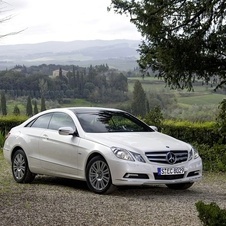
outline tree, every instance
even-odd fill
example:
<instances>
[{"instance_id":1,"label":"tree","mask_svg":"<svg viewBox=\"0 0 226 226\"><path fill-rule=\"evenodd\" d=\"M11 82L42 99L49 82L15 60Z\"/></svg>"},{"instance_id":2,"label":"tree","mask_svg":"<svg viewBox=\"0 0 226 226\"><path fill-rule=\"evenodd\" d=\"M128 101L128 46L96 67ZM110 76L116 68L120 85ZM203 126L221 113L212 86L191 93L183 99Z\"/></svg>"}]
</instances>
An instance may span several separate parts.
<instances>
[{"instance_id":1,"label":"tree","mask_svg":"<svg viewBox=\"0 0 226 226\"><path fill-rule=\"evenodd\" d=\"M8 3L2 0L0 0L0 7L1 11L0 12L3 13L7 11L9 10L7 9L6 8L11 4L6 4ZM0 17L0 23L2 23L6 22L11 19L12 19L13 16L11 15L6 15L8 16ZM14 35L19 33L23 31L24 30L19 30L21 31L12 32L4 34L0 34L0 38L2 38L10 35ZM2 9L6 9L7 10L2 10Z\"/></svg>"},{"instance_id":2,"label":"tree","mask_svg":"<svg viewBox=\"0 0 226 226\"><path fill-rule=\"evenodd\" d=\"M30 96L29 95L27 99L26 112L27 116L32 116L33 114L32 105Z\"/></svg>"},{"instance_id":3,"label":"tree","mask_svg":"<svg viewBox=\"0 0 226 226\"><path fill-rule=\"evenodd\" d=\"M3 91L1 94L1 107L2 115L7 115L7 111L6 100L5 94Z\"/></svg>"},{"instance_id":4,"label":"tree","mask_svg":"<svg viewBox=\"0 0 226 226\"><path fill-rule=\"evenodd\" d=\"M163 115L161 109L159 106L157 106L155 107L148 112L144 119L145 122L149 125L156 126L159 130L160 131L162 126L163 118L164 120Z\"/></svg>"},{"instance_id":5,"label":"tree","mask_svg":"<svg viewBox=\"0 0 226 226\"><path fill-rule=\"evenodd\" d=\"M45 99L43 95L41 98L41 112L46 110L45 101Z\"/></svg>"},{"instance_id":6,"label":"tree","mask_svg":"<svg viewBox=\"0 0 226 226\"><path fill-rule=\"evenodd\" d=\"M37 101L35 99L34 104L34 114L37 114L38 112Z\"/></svg>"},{"instance_id":7,"label":"tree","mask_svg":"<svg viewBox=\"0 0 226 226\"><path fill-rule=\"evenodd\" d=\"M212 0L202 1L192 0L188 1L184 0L131 0L112 0L109 10L113 9L116 13L123 14L128 14L132 23L136 26L144 39L139 48L140 55L139 64L142 70L146 70L150 68L155 71L158 77L164 79L167 85L173 88L185 88L192 89L194 79L202 79L207 83L215 76L219 77L215 88L223 87L226 82L226 25L225 21L226 5L224 0Z\"/></svg>"},{"instance_id":8,"label":"tree","mask_svg":"<svg viewBox=\"0 0 226 226\"><path fill-rule=\"evenodd\" d=\"M218 105L219 110L218 114L216 118L217 126L217 130L218 130L221 137L221 139L223 142L226 138L226 99L223 99L219 105L219 107Z\"/></svg>"},{"instance_id":9,"label":"tree","mask_svg":"<svg viewBox=\"0 0 226 226\"><path fill-rule=\"evenodd\" d=\"M17 116L20 115L20 110L18 106L16 104L14 107L13 114Z\"/></svg>"},{"instance_id":10,"label":"tree","mask_svg":"<svg viewBox=\"0 0 226 226\"><path fill-rule=\"evenodd\" d=\"M136 80L134 85L133 98L131 106L131 110L134 115L139 116L144 116L146 113L146 108L147 104L146 95L141 84L139 80Z\"/></svg>"}]
</instances>

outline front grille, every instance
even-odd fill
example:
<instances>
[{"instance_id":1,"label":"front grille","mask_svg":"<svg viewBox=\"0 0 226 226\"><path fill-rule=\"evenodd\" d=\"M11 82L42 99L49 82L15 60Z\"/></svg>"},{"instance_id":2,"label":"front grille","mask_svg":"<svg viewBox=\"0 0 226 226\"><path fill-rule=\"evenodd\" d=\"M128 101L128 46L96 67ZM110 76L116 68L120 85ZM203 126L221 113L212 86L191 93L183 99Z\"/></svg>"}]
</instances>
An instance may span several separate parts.
<instances>
[{"instance_id":1,"label":"front grille","mask_svg":"<svg viewBox=\"0 0 226 226\"><path fill-rule=\"evenodd\" d=\"M156 180L169 180L182 179L184 176L184 174L176 175L158 175L158 173L154 173L154 176Z\"/></svg>"},{"instance_id":2,"label":"front grille","mask_svg":"<svg viewBox=\"0 0 226 226\"><path fill-rule=\"evenodd\" d=\"M184 150L172 150L170 151L162 151L156 152L158 151L152 152L146 152L145 154L149 161L152 162L166 164L175 164L187 161L188 159L188 151ZM175 161L171 162L168 161L167 157L169 153L170 153L175 156Z\"/></svg>"}]
</instances>

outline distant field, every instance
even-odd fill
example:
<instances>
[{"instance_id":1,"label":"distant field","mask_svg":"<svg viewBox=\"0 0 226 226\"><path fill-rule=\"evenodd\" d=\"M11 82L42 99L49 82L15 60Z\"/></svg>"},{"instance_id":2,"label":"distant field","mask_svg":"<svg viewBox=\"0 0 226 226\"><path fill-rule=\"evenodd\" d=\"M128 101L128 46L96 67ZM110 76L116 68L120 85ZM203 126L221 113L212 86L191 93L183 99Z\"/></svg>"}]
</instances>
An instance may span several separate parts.
<instances>
[{"instance_id":1,"label":"distant field","mask_svg":"<svg viewBox=\"0 0 226 226\"><path fill-rule=\"evenodd\" d=\"M214 104L218 105L226 96L222 94L213 94L215 93L211 94L206 95L206 94L198 96L182 97L178 97L178 103L181 103L189 105L210 105Z\"/></svg>"},{"instance_id":2,"label":"distant field","mask_svg":"<svg viewBox=\"0 0 226 226\"><path fill-rule=\"evenodd\" d=\"M147 92L157 92L172 93L176 95L178 103L180 104L187 105L218 105L225 97L226 99L226 95L222 94L218 94L213 92L213 88L205 86L194 86L194 91L188 92L190 91L182 90L173 90L168 87L167 88L165 84L163 81L156 78L151 77L150 77L143 78L129 78L128 81L129 87L129 91L133 92L134 83L137 79L141 82L143 89Z\"/></svg>"}]
</instances>

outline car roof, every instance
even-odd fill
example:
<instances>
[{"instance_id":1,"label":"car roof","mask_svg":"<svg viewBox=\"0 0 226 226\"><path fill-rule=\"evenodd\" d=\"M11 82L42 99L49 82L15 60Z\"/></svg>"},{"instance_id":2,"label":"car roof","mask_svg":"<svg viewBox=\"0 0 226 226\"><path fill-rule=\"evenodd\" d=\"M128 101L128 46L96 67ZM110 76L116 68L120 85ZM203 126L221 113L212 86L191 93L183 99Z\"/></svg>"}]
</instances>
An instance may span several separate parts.
<instances>
[{"instance_id":1,"label":"car roof","mask_svg":"<svg viewBox=\"0 0 226 226\"><path fill-rule=\"evenodd\" d=\"M70 108L65 108L72 111L75 113L89 113L103 111L110 111L119 112L123 112L122 110L111 108L95 107L68 107Z\"/></svg>"}]
</instances>

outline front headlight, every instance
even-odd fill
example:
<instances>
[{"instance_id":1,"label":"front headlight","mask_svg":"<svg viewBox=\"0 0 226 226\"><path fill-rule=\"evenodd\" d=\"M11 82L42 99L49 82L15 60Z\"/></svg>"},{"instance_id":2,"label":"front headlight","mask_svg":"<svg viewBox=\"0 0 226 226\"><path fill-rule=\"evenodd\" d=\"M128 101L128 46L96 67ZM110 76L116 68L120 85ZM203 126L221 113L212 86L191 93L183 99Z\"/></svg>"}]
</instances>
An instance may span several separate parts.
<instances>
[{"instance_id":1,"label":"front headlight","mask_svg":"<svg viewBox=\"0 0 226 226\"><path fill-rule=\"evenodd\" d=\"M137 160L137 161L145 163L145 161L141 155L137 153L131 152L125 149L116 147L112 147L111 149L116 156L117 157L124 160L133 161Z\"/></svg>"},{"instance_id":2,"label":"front headlight","mask_svg":"<svg viewBox=\"0 0 226 226\"><path fill-rule=\"evenodd\" d=\"M193 147L194 155L194 159L198 158L199 156L199 154L197 150Z\"/></svg>"},{"instance_id":3,"label":"front headlight","mask_svg":"<svg viewBox=\"0 0 226 226\"><path fill-rule=\"evenodd\" d=\"M112 147L111 149L116 156L117 157L121 159L131 161L135 161L131 154L130 153L130 152L125 149L120 148L116 147Z\"/></svg>"},{"instance_id":4,"label":"front headlight","mask_svg":"<svg viewBox=\"0 0 226 226\"><path fill-rule=\"evenodd\" d=\"M193 147L188 153L188 160L190 161L192 159L193 155Z\"/></svg>"},{"instance_id":5,"label":"front headlight","mask_svg":"<svg viewBox=\"0 0 226 226\"><path fill-rule=\"evenodd\" d=\"M193 157L195 159L199 157L199 154L197 150L192 146L192 149L189 151L188 156L188 160L191 160Z\"/></svg>"}]
</instances>

